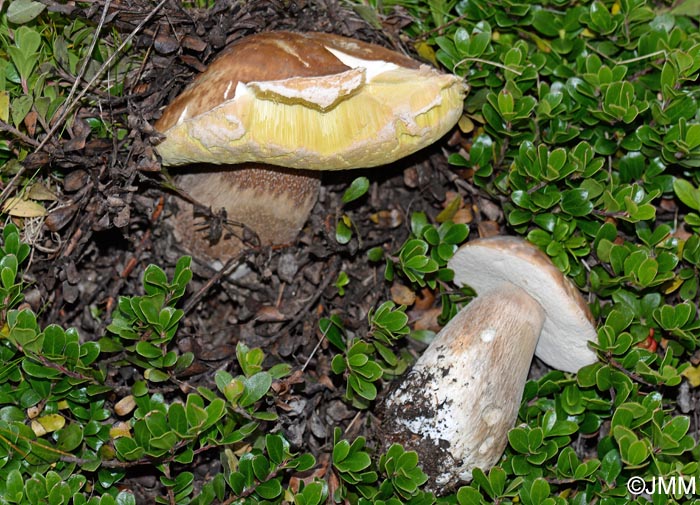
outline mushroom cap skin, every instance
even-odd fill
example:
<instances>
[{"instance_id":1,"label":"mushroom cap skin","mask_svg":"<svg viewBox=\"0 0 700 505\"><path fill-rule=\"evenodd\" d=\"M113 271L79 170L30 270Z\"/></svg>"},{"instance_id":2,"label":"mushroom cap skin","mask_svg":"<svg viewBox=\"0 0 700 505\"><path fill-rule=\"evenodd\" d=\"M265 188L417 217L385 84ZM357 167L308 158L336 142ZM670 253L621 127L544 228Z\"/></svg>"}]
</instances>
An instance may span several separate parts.
<instances>
[{"instance_id":1,"label":"mushroom cap skin","mask_svg":"<svg viewBox=\"0 0 700 505\"><path fill-rule=\"evenodd\" d=\"M244 38L228 47L165 111L154 127L167 138L155 148L166 166L200 163L229 164L255 162L308 170L330 170L373 167L395 161L431 144L450 130L461 116L466 86L461 78L440 72L403 55L379 46L327 33L264 32Z\"/></svg>"},{"instance_id":2,"label":"mushroom cap skin","mask_svg":"<svg viewBox=\"0 0 700 505\"><path fill-rule=\"evenodd\" d=\"M459 249L448 263L448 267L455 272L454 282L459 286L470 285L478 294L492 290L506 281L521 288L541 305L546 316L535 354L552 368L575 373L584 366L594 363L597 359L596 355L588 346L588 342L597 340L597 334L589 308L577 289L551 261L548 257L535 246L521 238L508 236L497 236L469 241Z\"/></svg>"}]
</instances>

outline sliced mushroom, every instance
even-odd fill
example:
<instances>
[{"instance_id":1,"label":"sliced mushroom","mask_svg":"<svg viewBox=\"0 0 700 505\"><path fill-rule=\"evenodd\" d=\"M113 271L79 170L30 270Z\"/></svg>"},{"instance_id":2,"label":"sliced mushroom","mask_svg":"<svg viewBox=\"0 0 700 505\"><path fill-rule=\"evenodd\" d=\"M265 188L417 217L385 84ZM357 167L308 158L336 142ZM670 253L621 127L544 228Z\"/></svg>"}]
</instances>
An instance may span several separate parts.
<instances>
[{"instance_id":1,"label":"sliced mushroom","mask_svg":"<svg viewBox=\"0 0 700 505\"><path fill-rule=\"evenodd\" d=\"M390 163L433 143L453 127L461 115L466 87L461 78L440 72L403 55L379 46L331 34L318 33L266 32L241 39L224 51L165 111L155 127L167 137L156 148L164 167L206 163L224 166L221 171L236 171L235 175L219 176L210 164L205 174L199 165L179 185L195 200L216 210L225 208L229 218L253 228L265 245L292 242L304 223L316 199L319 177L315 171L374 167ZM176 234L184 241L194 241L191 218L175 221ZM209 252L212 257L221 257L222 249L238 250L237 240ZM244 163L257 163L252 172ZM246 204L233 204L243 199Z\"/></svg>"},{"instance_id":2,"label":"sliced mushroom","mask_svg":"<svg viewBox=\"0 0 700 505\"><path fill-rule=\"evenodd\" d=\"M596 361L596 355L586 344L597 337L590 311L577 290L538 248L519 238L499 236L471 241L458 250L449 263L458 285L470 285L479 296L465 307L443 328L407 375L385 401L382 435L387 444L397 442L418 452L425 471L431 478L433 490L440 492L470 479L474 468L488 469L499 460L507 443L507 432L514 426L532 358L535 354L552 367L571 372Z\"/></svg>"}]
</instances>

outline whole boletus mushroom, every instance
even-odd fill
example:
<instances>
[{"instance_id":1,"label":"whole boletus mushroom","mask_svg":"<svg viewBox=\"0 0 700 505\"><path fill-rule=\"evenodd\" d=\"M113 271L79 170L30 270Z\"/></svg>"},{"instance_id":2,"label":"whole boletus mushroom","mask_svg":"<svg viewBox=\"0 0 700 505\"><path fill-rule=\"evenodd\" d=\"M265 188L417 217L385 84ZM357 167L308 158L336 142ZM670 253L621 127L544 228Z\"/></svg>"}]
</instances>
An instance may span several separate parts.
<instances>
[{"instance_id":1,"label":"whole boletus mushroom","mask_svg":"<svg viewBox=\"0 0 700 505\"><path fill-rule=\"evenodd\" d=\"M194 200L215 210L225 208L228 218L252 228L264 244L278 244L293 241L315 202L319 183L319 171L374 167L391 163L437 141L455 125L462 113L466 87L463 80L384 47L328 33L298 33L281 31L261 33L244 38L227 47L195 81L166 108L154 127L166 137L156 148L164 166L190 165L190 173L177 179L178 186ZM215 259L239 249L235 237L212 246L195 237L191 210L185 209L174 223L175 235L187 246Z\"/></svg>"},{"instance_id":2,"label":"whole boletus mushroom","mask_svg":"<svg viewBox=\"0 0 700 505\"><path fill-rule=\"evenodd\" d=\"M430 476L429 487L438 492L451 489L462 481L469 481L474 468L488 469L500 459L507 443L507 433L515 423L533 354L554 368L573 373L597 360L587 343L597 337L590 310L578 291L538 248L519 238L499 236L470 241L458 250L447 266L454 271L456 285L470 285L478 295L441 330L407 375L385 400L382 435L386 444L397 442L418 452L425 472Z\"/></svg>"}]
</instances>

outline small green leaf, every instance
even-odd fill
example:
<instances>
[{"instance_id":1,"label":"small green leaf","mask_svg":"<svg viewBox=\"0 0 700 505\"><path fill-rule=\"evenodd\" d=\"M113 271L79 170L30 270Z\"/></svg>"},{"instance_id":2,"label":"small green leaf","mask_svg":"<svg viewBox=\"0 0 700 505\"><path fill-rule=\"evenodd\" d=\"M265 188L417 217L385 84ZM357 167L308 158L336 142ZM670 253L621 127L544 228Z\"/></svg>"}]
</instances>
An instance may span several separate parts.
<instances>
[{"instance_id":1,"label":"small green leaf","mask_svg":"<svg viewBox=\"0 0 700 505\"><path fill-rule=\"evenodd\" d=\"M271 470L271 465L267 458L263 454L258 454L253 457L252 464L253 471L256 477L260 481L264 481L268 476Z\"/></svg>"},{"instance_id":2,"label":"small green leaf","mask_svg":"<svg viewBox=\"0 0 700 505\"><path fill-rule=\"evenodd\" d=\"M348 243L352 237L352 230L349 225L350 220L347 216L343 216L337 223L336 228L336 240L338 243L343 245Z\"/></svg>"},{"instance_id":3,"label":"small green leaf","mask_svg":"<svg viewBox=\"0 0 700 505\"><path fill-rule=\"evenodd\" d=\"M673 187L675 192L678 197L685 205L694 210L700 210L700 190L687 181L683 179L676 178L673 183Z\"/></svg>"},{"instance_id":4,"label":"small green leaf","mask_svg":"<svg viewBox=\"0 0 700 505\"><path fill-rule=\"evenodd\" d=\"M144 378L149 381L154 382L163 382L167 381L170 377L167 373L162 371L155 368L149 368L144 371Z\"/></svg>"},{"instance_id":5,"label":"small green leaf","mask_svg":"<svg viewBox=\"0 0 700 505\"><path fill-rule=\"evenodd\" d=\"M39 2L31 0L13 0L10 4L7 10L7 19L10 23L17 24L24 24L30 22L41 14L47 6Z\"/></svg>"},{"instance_id":6,"label":"small green leaf","mask_svg":"<svg viewBox=\"0 0 700 505\"><path fill-rule=\"evenodd\" d=\"M284 460L286 455L285 444L284 440L281 436L274 434L267 434L265 438L266 449L271 461L276 465L281 465Z\"/></svg>"},{"instance_id":7,"label":"small green leaf","mask_svg":"<svg viewBox=\"0 0 700 505\"><path fill-rule=\"evenodd\" d=\"M139 341L136 345L135 349L140 356L151 359L160 357L163 355L163 351L149 342L145 341Z\"/></svg>"},{"instance_id":8,"label":"small green leaf","mask_svg":"<svg viewBox=\"0 0 700 505\"><path fill-rule=\"evenodd\" d=\"M4 498L11 503L22 503L24 495L24 480L19 470L13 468L7 476L7 481L5 487L5 494Z\"/></svg>"},{"instance_id":9,"label":"small green leaf","mask_svg":"<svg viewBox=\"0 0 700 505\"><path fill-rule=\"evenodd\" d=\"M344 193L342 197L342 202L347 203L351 202L357 199L366 194L369 188L369 178L362 176L353 180L350 186Z\"/></svg>"},{"instance_id":10,"label":"small green leaf","mask_svg":"<svg viewBox=\"0 0 700 505\"><path fill-rule=\"evenodd\" d=\"M239 403L243 408L251 405L261 399L268 391L272 383L272 377L268 372L264 371L242 380L245 386L243 394L240 398Z\"/></svg>"},{"instance_id":11,"label":"small green leaf","mask_svg":"<svg viewBox=\"0 0 700 505\"><path fill-rule=\"evenodd\" d=\"M264 482L258 485L255 489L256 493L262 498L268 500L272 500L278 497L283 493L283 489L278 478L277 478Z\"/></svg>"},{"instance_id":12,"label":"small green leaf","mask_svg":"<svg viewBox=\"0 0 700 505\"><path fill-rule=\"evenodd\" d=\"M593 204L588 199L588 192L583 189L572 189L574 190L563 191L561 197L561 207L564 212L576 217L580 217L588 215L593 209Z\"/></svg>"},{"instance_id":13,"label":"small green leaf","mask_svg":"<svg viewBox=\"0 0 700 505\"><path fill-rule=\"evenodd\" d=\"M83 431L81 427L78 423L71 423L57 431L57 443L56 445L57 449L67 452L71 452L81 444L83 440Z\"/></svg>"}]
</instances>

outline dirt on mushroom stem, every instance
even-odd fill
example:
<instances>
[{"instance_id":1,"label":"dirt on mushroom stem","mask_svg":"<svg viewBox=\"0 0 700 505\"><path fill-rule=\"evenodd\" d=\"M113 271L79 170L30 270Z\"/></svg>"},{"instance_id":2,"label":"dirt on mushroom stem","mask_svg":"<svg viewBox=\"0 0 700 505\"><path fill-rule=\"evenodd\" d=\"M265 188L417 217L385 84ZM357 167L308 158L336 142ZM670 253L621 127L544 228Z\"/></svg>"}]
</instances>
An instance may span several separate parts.
<instances>
[{"instance_id":1,"label":"dirt on mushroom stem","mask_svg":"<svg viewBox=\"0 0 700 505\"><path fill-rule=\"evenodd\" d=\"M431 478L425 487L439 494L448 492L461 482L470 480L472 471L476 467L488 469L500 458L507 443L507 432L515 423L530 364L545 317L543 309L522 288L503 282L498 288L479 296L457 314L437 335L406 377L399 379L398 384L385 399L382 435L385 445L397 442L417 452L425 473Z\"/></svg>"}]
</instances>

